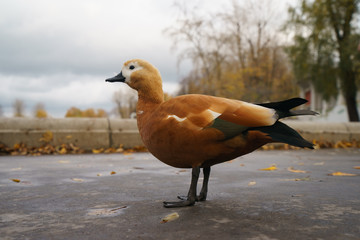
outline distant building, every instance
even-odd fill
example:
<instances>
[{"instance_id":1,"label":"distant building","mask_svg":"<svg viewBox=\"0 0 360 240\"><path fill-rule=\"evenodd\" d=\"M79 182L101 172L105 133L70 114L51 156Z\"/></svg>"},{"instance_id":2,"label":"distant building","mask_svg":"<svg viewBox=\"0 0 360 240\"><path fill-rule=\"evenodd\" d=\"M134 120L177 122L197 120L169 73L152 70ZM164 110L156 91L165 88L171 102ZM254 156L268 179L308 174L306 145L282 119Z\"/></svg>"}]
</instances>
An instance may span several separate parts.
<instances>
[{"instance_id":1,"label":"distant building","mask_svg":"<svg viewBox=\"0 0 360 240\"><path fill-rule=\"evenodd\" d=\"M342 122L349 122L348 117L346 105L343 95L340 92L336 99L333 99L329 102L327 102L323 99L321 94L316 92L314 87L311 83L309 84L300 86L300 97L307 99L308 103L306 104L305 108L313 110L319 112L320 114L319 116L311 117L307 117L306 121L307 120L314 121L319 121ZM360 91L358 91L357 96L357 103L359 114L360 112Z\"/></svg>"}]
</instances>

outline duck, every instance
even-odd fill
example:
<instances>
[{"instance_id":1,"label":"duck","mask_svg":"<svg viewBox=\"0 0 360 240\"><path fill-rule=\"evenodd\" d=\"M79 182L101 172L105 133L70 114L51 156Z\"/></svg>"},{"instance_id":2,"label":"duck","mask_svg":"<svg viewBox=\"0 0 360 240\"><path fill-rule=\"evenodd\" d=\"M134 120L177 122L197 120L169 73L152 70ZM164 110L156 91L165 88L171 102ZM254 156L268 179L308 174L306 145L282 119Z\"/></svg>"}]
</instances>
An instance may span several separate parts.
<instances>
[{"instance_id":1,"label":"duck","mask_svg":"<svg viewBox=\"0 0 360 240\"><path fill-rule=\"evenodd\" d=\"M238 100L198 94L191 94L178 96L165 101L162 86L162 79L159 70L150 63L141 59L134 59L125 62L119 74L104 81L109 82L122 82L138 92L138 100L136 108L137 125L143 142L149 152L162 162L176 168L191 168L191 183L186 196L178 196L178 201L163 201L163 207L170 208L192 206L196 203L207 199L209 178L212 166L221 163L231 160L243 155L250 153L268 143L279 142L302 148L314 149L313 144L304 139L299 133L279 120L288 117L302 115L314 115L318 113L310 110L292 110L308 101L301 98L294 98L281 101L256 104ZM202 168L203 174L203 181L201 190L197 196L197 185Z\"/></svg>"}]
</instances>

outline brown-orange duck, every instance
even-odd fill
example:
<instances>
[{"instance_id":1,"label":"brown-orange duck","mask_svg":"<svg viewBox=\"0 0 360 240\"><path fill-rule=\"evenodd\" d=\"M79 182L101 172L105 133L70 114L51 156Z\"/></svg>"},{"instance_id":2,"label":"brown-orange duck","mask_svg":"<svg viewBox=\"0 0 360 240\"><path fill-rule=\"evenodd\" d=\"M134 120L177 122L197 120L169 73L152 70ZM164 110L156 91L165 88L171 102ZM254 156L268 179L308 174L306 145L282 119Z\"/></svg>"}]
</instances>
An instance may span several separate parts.
<instances>
[{"instance_id":1,"label":"brown-orange duck","mask_svg":"<svg viewBox=\"0 0 360 240\"><path fill-rule=\"evenodd\" d=\"M211 96L194 94L179 96L164 102L161 76L158 70L151 64L143 60L136 59L125 62L120 73L115 77L107 79L108 82L124 82L138 92L138 101L136 111L138 128L144 144L153 155L161 161L176 168L192 168L192 175L190 188L186 197L179 197L181 201L173 202L164 202L164 207L180 207L194 205L196 201L205 201L207 197L209 176L211 166L230 160L253 151L265 144L273 142L281 142L299 147L312 149L313 145L304 139L294 130L278 120L285 117L300 115L314 115L316 112L305 110L290 110L307 102L304 98L297 98L276 102L257 104L253 104L242 101ZM204 175L202 189L197 197L197 184L201 167Z\"/></svg>"}]
</instances>

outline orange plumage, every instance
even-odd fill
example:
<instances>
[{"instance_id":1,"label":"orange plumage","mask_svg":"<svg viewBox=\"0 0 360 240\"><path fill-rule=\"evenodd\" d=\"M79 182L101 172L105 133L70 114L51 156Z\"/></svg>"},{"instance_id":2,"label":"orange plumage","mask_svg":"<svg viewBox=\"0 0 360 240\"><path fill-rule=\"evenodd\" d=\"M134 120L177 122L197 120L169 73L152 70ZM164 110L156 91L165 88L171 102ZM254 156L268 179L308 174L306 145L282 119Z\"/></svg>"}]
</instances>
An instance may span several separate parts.
<instances>
[{"instance_id":1,"label":"orange plumage","mask_svg":"<svg viewBox=\"0 0 360 240\"><path fill-rule=\"evenodd\" d=\"M131 87L138 91L139 100L137 106L137 121L140 134L145 145L151 153L161 161L171 166L181 168L193 168L192 183L187 197L179 202L164 202L164 207L177 207L193 205L195 201L205 200L207 192L207 183L212 165L227 161L251 152L267 143L281 141L297 146L312 148L312 144L307 142L296 132L284 124L278 121L279 117L285 117L294 115L315 114L311 111L294 111L289 109L307 102L299 98L287 100L282 102L257 105L241 101L204 95L193 94L176 97L164 102L161 77L159 71L149 63L143 60L135 59L126 62L123 67L121 73L113 78L106 80L110 82L125 82ZM196 185L199 175L200 168L204 169L204 181L200 196L196 198Z\"/></svg>"}]
</instances>

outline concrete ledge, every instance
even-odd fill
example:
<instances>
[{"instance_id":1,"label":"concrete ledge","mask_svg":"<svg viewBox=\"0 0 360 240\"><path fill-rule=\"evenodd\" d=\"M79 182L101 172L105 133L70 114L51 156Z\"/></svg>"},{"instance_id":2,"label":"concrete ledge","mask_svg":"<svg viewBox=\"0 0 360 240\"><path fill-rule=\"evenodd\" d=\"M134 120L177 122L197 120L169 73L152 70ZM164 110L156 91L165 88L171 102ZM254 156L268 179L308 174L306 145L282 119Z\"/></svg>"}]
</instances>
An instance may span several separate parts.
<instances>
[{"instance_id":1,"label":"concrete ledge","mask_svg":"<svg viewBox=\"0 0 360 240\"><path fill-rule=\"evenodd\" d=\"M282 121L299 132L304 138L308 140L312 140L334 142L342 141L342 140L350 142L354 140L360 140L360 123L348 122L337 123L321 122L310 122L294 121L289 120L285 121Z\"/></svg>"},{"instance_id":2,"label":"concrete ledge","mask_svg":"<svg viewBox=\"0 0 360 240\"><path fill-rule=\"evenodd\" d=\"M45 143L41 140L44 134L49 131L52 133L52 138L49 143L56 146L65 143L72 143L81 148L87 150L95 148L99 148L118 147L121 143L126 148L130 148L143 145L137 127L136 120L130 119L83 118L44 119L24 118L0 118L0 142L10 147L17 143L23 143L30 147L39 147ZM360 123L335 123L313 122L306 122L289 120L284 122L301 133L304 138L310 141L314 139L320 141L336 142L341 140L350 141L356 140L360 142Z\"/></svg>"},{"instance_id":3,"label":"concrete ledge","mask_svg":"<svg viewBox=\"0 0 360 240\"><path fill-rule=\"evenodd\" d=\"M65 143L72 143L81 148L87 150L99 148L119 147L120 143L126 148L131 148L135 146L143 145L137 127L136 120L128 120L97 118L74 118L52 119L15 118L0 118L0 142L10 147L17 143L23 143L30 147L39 147L45 143L41 140L46 132L50 131L53 135L52 139L49 143L56 146Z\"/></svg>"}]
</instances>

